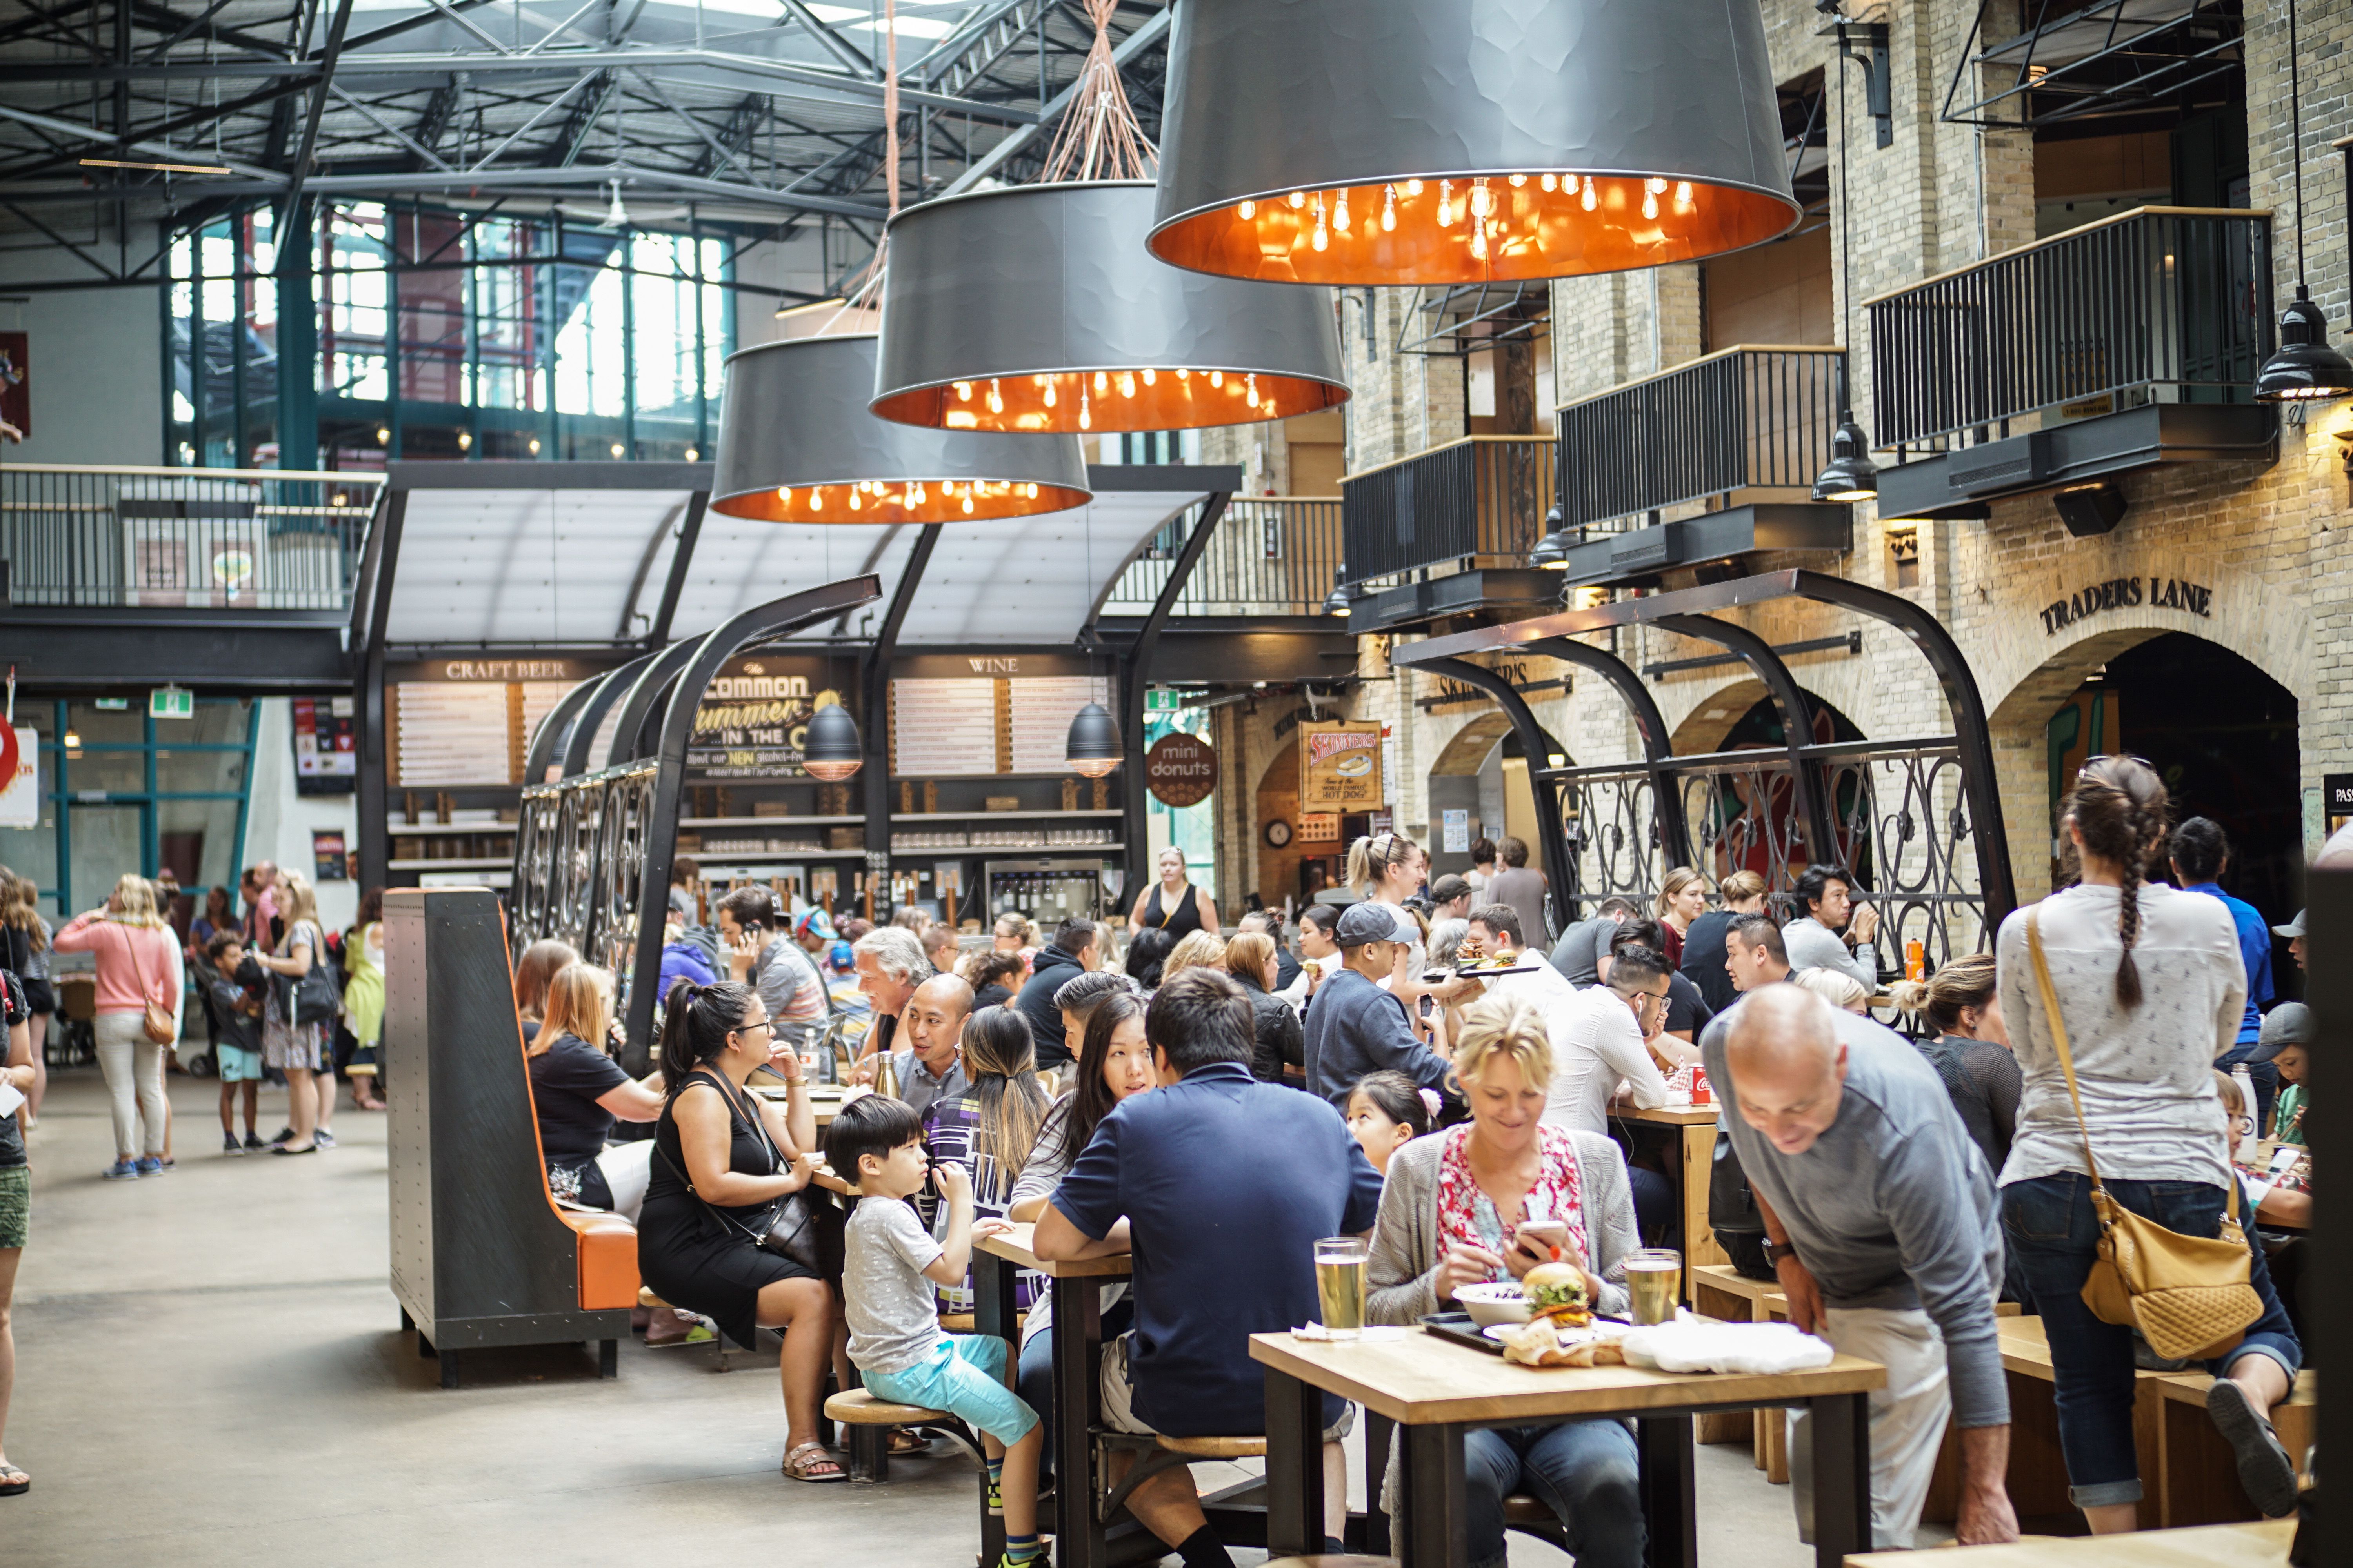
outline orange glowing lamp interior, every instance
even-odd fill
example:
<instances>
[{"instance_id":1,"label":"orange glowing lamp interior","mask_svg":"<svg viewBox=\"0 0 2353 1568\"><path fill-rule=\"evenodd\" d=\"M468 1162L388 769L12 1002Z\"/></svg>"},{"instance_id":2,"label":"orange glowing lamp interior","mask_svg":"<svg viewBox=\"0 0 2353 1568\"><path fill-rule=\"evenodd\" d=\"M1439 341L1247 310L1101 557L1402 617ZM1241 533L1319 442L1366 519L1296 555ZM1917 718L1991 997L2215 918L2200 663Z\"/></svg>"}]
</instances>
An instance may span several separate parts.
<instances>
[{"instance_id":1,"label":"orange glowing lamp interior","mask_svg":"<svg viewBox=\"0 0 2353 1568\"><path fill-rule=\"evenodd\" d=\"M902 481L848 481L752 491L712 501L712 508L724 515L762 521L839 524L971 521L1035 515L1078 507L1091 499L1086 491L1057 485L1011 481L913 479Z\"/></svg>"},{"instance_id":2,"label":"orange glowing lamp interior","mask_svg":"<svg viewBox=\"0 0 2353 1568\"><path fill-rule=\"evenodd\" d=\"M1799 216L1793 203L1760 192L1679 179L1550 172L1451 178L1405 178L1390 183L1300 190L1238 202L1176 222L1151 237L1152 251L1174 266L1237 279L1308 284L1460 283L1556 278L1651 267L1709 257L1777 237Z\"/></svg>"},{"instance_id":3,"label":"orange glowing lamp interior","mask_svg":"<svg viewBox=\"0 0 2353 1568\"><path fill-rule=\"evenodd\" d=\"M878 401L871 411L892 421L953 430L1021 433L1156 431L1223 426L1282 418L1336 406L1349 396L1346 387L1308 378L1220 370L1141 368L992 376L909 391Z\"/></svg>"}]
</instances>

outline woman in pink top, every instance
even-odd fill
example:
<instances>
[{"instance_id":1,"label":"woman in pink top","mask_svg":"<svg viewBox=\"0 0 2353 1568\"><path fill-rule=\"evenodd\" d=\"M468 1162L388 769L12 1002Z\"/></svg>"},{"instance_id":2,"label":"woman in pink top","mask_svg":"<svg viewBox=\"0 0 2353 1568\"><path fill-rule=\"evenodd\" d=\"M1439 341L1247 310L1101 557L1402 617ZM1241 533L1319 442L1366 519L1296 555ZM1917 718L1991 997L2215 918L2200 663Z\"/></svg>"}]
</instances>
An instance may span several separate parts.
<instances>
[{"instance_id":1,"label":"woman in pink top","mask_svg":"<svg viewBox=\"0 0 2353 1568\"><path fill-rule=\"evenodd\" d=\"M103 909L80 914L56 933L51 946L58 952L89 952L94 955L96 972L94 1034L99 1058L111 1098L117 1161L104 1174L111 1179L162 1174L167 1126L163 1080L163 1045L146 1037L144 1010L152 1003L177 1019L180 998L171 993L176 938L157 912L151 885L138 875L124 874Z\"/></svg>"}]
</instances>

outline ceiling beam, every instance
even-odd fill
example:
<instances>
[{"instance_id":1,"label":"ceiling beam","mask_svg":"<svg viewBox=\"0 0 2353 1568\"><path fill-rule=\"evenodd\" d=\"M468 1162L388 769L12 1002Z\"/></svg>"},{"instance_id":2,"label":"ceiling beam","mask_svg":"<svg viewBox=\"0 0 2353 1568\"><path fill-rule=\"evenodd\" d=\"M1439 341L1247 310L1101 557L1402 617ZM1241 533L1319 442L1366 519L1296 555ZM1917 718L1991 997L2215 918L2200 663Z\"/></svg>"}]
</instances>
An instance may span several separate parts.
<instances>
[{"instance_id":1,"label":"ceiling beam","mask_svg":"<svg viewBox=\"0 0 2353 1568\"><path fill-rule=\"evenodd\" d=\"M617 179L638 191L670 192L776 209L830 213L847 218L880 221L888 215L883 205L710 179L685 173L625 163L593 167L550 168L509 166L487 169L433 170L313 176L304 183L306 191L319 195L404 195L427 192L530 190L543 187L596 187ZM206 195L267 195L281 191L283 183L241 180L208 180L182 188L199 189Z\"/></svg>"},{"instance_id":2,"label":"ceiling beam","mask_svg":"<svg viewBox=\"0 0 2353 1568\"><path fill-rule=\"evenodd\" d=\"M282 235L290 232L294 218L301 212L301 202L316 148L318 135L338 59L344 43L353 0L335 0L336 6L320 62L317 87L308 109L304 127L292 164L289 187L278 214L275 232Z\"/></svg>"},{"instance_id":3,"label":"ceiling beam","mask_svg":"<svg viewBox=\"0 0 2353 1568\"><path fill-rule=\"evenodd\" d=\"M1069 108L1076 89L1074 85L1057 95L1031 122L1011 132L973 163L942 193L951 196L969 191L1039 138L1045 128L1055 123ZM1113 49L1112 58L1116 67L1124 67L1168 34L1174 9L1162 9L1152 16Z\"/></svg>"}]
</instances>

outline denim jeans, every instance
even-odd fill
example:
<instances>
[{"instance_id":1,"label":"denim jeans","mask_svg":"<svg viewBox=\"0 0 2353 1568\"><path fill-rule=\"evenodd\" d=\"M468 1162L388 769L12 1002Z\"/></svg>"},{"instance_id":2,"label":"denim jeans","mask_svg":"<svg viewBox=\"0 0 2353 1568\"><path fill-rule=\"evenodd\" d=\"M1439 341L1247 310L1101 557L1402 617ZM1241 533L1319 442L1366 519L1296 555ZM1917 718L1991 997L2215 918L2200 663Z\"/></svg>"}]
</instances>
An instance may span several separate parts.
<instances>
[{"instance_id":1,"label":"denim jeans","mask_svg":"<svg viewBox=\"0 0 2353 1568\"><path fill-rule=\"evenodd\" d=\"M1592 1419L1544 1426L1474 1430L1465 1435L1465 1464L1471 1560L1475 1568L1493 1568L1505 1562L1504 1500L1523 1492L1542 1500L1566 1527L1568 1550L1578 1568L1642 1568L1646 1536L1640 1495L1638 1450L1631 1429L1618 1420Z\"/></svg>"},{"instance_id":2,"label":"denim jeans","mask_svg":"<svg viewBox=\"0 0 2353 1568\"><path fill-rule=\"evenodd\" d=\"M2005 1230L2043 1323L2054 1372L2054 1395L2062 1445L2071 1481L2071 1500L2080 1509L2138 1501L2143 1494L2133 1436L2135 1394L2134 1331L2095 1319L2079 1295L2094 1259L2098 1231L2088 1175L2073 1173L2013 1183L2002 1190ZM2220 1234L2225 1194L2217 1185L2179 1181L2109 1180L2109 1196L2128 1210L2185 1235L2210 1237ZM2252 1352L2276 1360L2292 1382L2301 1364L2301 1347L2274 1290L2263 1250L2252 1247L2251 1283L2266 1309L2238 1347L2208 1368L2221 1376L2229 1363ZM2252 1229L2253 1214L2242 1196L2241 1222Z\"/></svg>"}]
</instances>

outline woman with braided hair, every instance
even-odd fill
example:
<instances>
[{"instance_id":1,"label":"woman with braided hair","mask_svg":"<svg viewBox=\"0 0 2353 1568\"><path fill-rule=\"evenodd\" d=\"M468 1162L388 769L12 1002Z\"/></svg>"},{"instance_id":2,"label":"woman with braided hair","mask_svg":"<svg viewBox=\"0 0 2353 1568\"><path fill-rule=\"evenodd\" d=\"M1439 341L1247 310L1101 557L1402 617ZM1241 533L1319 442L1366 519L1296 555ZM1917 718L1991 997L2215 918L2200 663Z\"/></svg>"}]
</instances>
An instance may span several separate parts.
<instances>
[{"instance_id":1,"label":"woman with braided hair","mask_svg":"<svg viewBox=\"0 0 2353 1568\"><path fill-rule=\"evenodd\" d=\"M2142 760L2101 756L2086 762L2066 803L2063 834L2076 884L2003 921L1997 943L1999 1001L2024 1079L2016 1131L2000 1178L2008 1248L2043 1320L2052 1361L2058 1423L2074 1501L2097 1534L2132 1531L2142 1492L2134 1444L2135 1356L2132 1330L2097 1320L2081 1298L2098 1242L2086 1127L2101 1184L2115 1202L2182 1235L2218 1237L2232 1173L2222 1142L2212 1062L2234 1047L2247 985L2232 914L2218 900L2143 881L2167 835L2168 793ZM2262 1511L2277 1517L2295 1508L2295 1470L2263 1412L2284 1396L2300 1365L2300 1345L2276 1308L2256 1322L2226 1363L2215 1362L2207 1408L2237 1455L2241 1483ZM2030 920L2034 923L2080 1087L2084 1124L2079 1127L2030 944Z\"/></svg>"}]
</instances>

